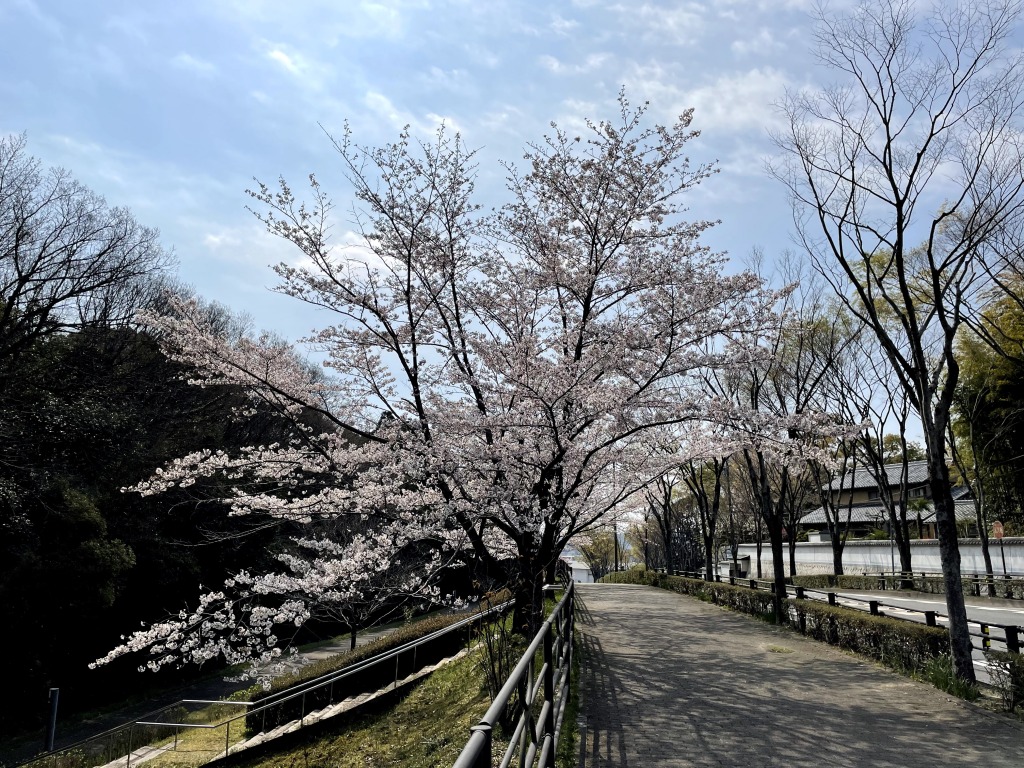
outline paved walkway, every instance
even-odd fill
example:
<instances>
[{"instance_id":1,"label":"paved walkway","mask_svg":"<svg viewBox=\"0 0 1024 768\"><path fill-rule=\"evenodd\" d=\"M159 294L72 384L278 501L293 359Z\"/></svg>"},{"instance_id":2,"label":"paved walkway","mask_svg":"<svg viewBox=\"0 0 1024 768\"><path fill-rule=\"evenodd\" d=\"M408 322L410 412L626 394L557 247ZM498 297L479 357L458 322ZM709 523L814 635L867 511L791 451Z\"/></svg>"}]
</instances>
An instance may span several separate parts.
<instances>
[{"instance_id":1,"label":"paved walkway","mask_svg":"<svg viewBox=\"0 0 1024 768\"><path fill-rule=\"evenodd\" d=\"M934 689L785 630L665 590L631 585L577 585L584 605L580 615L584 641L583 708L587 721L586 768L658 766L857 766L915 768L946 766L984 766L992 768L1024 766L1024 727Z\"/></svg>"}]
</instances>

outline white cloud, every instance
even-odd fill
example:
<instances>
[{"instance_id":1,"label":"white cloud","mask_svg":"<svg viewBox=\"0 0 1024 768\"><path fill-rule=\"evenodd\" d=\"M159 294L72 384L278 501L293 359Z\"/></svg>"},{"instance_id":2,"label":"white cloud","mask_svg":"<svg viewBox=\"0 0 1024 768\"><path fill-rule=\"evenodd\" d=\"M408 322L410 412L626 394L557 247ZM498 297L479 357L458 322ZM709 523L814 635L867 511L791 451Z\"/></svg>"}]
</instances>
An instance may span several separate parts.
<instances>
[{"instance_id":1,"label":"white cloud","mask_svg":"<svg viewBox=\"0 0 1024 768\"><path fill-rule=\"evenodd\" d=\"M774 34L767 27L762 27L754 35L733 41L730 47L733 52L740 56L767 54L785 48L784 44L775 38Z\"/></svg>"},{"instance_id":2,"label":"white cloud","mask_svg":"<svg viewBox=\"0 0 1024 768\"><path fill-rule=\"evenodd\" d=\"M300 75L302 72L302 68L293 56L291 56L278 48L274 48L267 52L267 56L289 72L294 75Z\"/></svg>"},{"instance_id":3,"label":"white cloud","mask_svg":"<svg viewBox=\"0 0 1024 768\"><path fill-rule=\"evenodd\" d=\"M16 11L20 11L31 18L35 24L41 28L49 35L58 39L64 39L63 30L60 22L53 16L43 11L35 0L14 0L12 6ZM4 11L8 9L0 6L0 19Z\"/></svg>"},{"instance_id":4,"label":"white cloud","mask_svg":"<svg viewBox=\"0 0 1024 768\"><path fill-rule=\"evenodd\" d=\"M608 10L618 13L622 26L640 26L642 37L651 40L667 40L677 45L691 46L700 41L705 31L705 17L709 14L707 6L697 2L676 3L661 5L650 2L640 4L630 3L611 5Z\"/></svg>"},{"instance_id":5,"label":"white cloud","mask_svg":"<svg viewBox=\"0 0 1024 768\"><path fill-rule=\"evenodd\" d=\"M538 60L541 66L556 74L586 74L602 67L612 56L607 53L601 52L587 55L582 62L573 64L563 62L551 55L541 55Z\"/></svg>"},{"instance_id":6,"label":"white cloud","mask_svg":"<svg viewBox=\"0 0 1024 768\"><path fill-rule=\"evenodd\" d=\"M217 68L213 63L184 52L175 55L171 61L172 66L188 71L201 76L211 76L217 72Z\"/></svg>"},{"instance_id":7,"label":"white cloud","mask_svg":"<svg viewBox=\"0 0 1024 768\"><path fill-rule=\"evenodd\" d=\"M579 27L579 22L573 19L566 19L559 15L555 14L549 28L557 34L566 36L571 32Z\"/></svg>"},{"instance_id":8,"label":"white cloud","mask_svg":"<svg viewBox=\"0 0 1024 768\"><path fill-rule=\"evenodd\" d=\"M412 134L422 138L435 134L440 127L444 126L447 132L455 133L463 130L456 119L449 115L442 115L432 112L428 112L419 117L409 111L400 109L384 94L372 91L367 93L364 99L364 103L373 113L386 122L394 129L400 130L409 125Z\"/></svg>"},{"instance_id":9,"label":"white cloud","mask_svg":"<svg viewBox=\"0 0 1024 768\"><path fill-rule=\"evenodd\" d=\"M773 105L782 97L788 81L783 72L769 67L752 69L742 73L723 75L707 85L685 92L683 96L684 103L695 108L694 125L701 129L713 129L718 132L731 133L746 131L759 131L777 124L781 120Z\"/></svg>"}]
</instances>

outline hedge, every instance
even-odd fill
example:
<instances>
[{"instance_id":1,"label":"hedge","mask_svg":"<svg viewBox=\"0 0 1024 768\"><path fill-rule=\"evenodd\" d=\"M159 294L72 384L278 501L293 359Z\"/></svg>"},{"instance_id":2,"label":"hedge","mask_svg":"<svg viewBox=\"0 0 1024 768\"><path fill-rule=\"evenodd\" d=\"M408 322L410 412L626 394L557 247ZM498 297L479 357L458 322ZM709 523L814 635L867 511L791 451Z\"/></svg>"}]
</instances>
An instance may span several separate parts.
<instances>
[{"instance_id":1,"label":"hedge","mask_svg":"<svg viewBox=\"0 0 1024 768\"><path fill-rule=\"evenodd\" d=\"M786 599L786 612L793 628L814 639L866 656L904 673L922 673L929 659L948 654L949 640L947 629L868 614L859 611L806 600ZM641 584L663 588L763 618L773 616L772 593L726 584L660 574L656 572L635 569L603 577L602 582Z\"/></svg>"}]
</instances>

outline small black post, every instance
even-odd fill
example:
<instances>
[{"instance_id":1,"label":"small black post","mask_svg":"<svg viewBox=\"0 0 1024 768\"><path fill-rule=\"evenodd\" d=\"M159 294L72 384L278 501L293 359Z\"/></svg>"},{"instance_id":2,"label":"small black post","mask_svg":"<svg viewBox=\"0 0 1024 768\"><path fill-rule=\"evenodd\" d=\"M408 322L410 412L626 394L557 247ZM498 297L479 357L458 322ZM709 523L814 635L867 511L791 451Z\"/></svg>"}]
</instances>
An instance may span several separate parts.
<instances>
[{"instance_id":1,"label":"small black post","mask_svg":"<svg viewBox=\"0 0 1024 768\"><path fill-rule=\"evenodd\" d=\"M828 604L832 606L836 605L836 592L828 592L827 594Z\"/></svg>"},{"instance_id":2,"label":"small black post","mask_svg":"<svg viewBox=\"0 0 1024 768\"><path fill-rule=\"evenodd\" d=\"M749 587L754 590L758 590L757 581L754 579L750 579L749 582Z\"/></svg>"},{"instance_id":3,"label":"small black post","mask_svg":"<svg viewBox=\"0 0 1024 768\"><path fill-rule=\"evenodd\" d=\"M735 576L734 574L731 570L729 576L729 581L730 585L735 585Z\"/></svg>"},{"instance_id":4,"label":"small black post","mask_svg":"<svg viewBox=\"0 0 1024 768\"><path fill-rule=\"evenodd\" d=\"M925 621L927 626L933 627L937 626L936 621L936 611L924 611Z\"/></svg>"},{"instance_id":5,"label":"small black post","mask_svg":"<svg viewBox=\"0 0 1024 768\"><path fill-rule=\"evenodd\" d=\"M870 614L877 616L879 615L879 601L871 600L869 603Z\"/></svg>"},{"instance_id":6,"label":"small black post","mask_svg":"<svg viewBox=\"0 0 1024 768\"><path fill-rule=\"evenodd\" d=\"M804 599L804 588L801 586L795 586L795 599Z\"/></svg>"},{"instance_id":7,"label":"small black post","mask_svg":"<svg viewBox=\"0 0 1024 768\"><path fill-rule=\"evenodd\" d=\"M1020 641L1018 631L1020 627L1014 626L1003 626L1006 640L1007 651L1011 653L1020 653Z\"/></svg>"},{"instance_id":8,"label":"small black post","mask_svg":"<svg viewBox=\"0 0 1024 768\"><path fill-rule=\"evenodd\" d=\"M59 688L49 688L49 717L45 743L45 748L47 752L51 752L54 748L56 723L58 707Z\"/></svg>"}]
</instances>

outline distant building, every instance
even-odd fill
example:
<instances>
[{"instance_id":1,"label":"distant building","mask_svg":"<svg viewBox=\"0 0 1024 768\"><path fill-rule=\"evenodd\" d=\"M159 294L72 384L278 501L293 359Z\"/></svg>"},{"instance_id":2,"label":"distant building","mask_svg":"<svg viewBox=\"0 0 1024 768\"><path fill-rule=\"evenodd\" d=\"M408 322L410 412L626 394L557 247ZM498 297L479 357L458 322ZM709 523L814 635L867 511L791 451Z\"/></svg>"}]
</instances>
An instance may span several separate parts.
<instances>
[{"instance_id":1,"label":"distant building","mask_svg":"<svg viewBox=\"0 0 1024 768\"><path fill-rule=\"evenodd\" d=\"M878 483L869 470L862 468L847 473L841 478L835 478L828 487L841 531L848 526L850 537L859 538L867 536L876 530L889 531L889 514L883 503L883 496ZM925 461L909 461L906 487L907 515L912 537L916 533L919 538L936 538L933 506ZM953 491L958 526L966 536L977 535L974 507L969 488L965 486L954 486ZM807 532L810 539L819 539L828 535L827 519L824 507L819 507L799 519L798 530ZM891 489L894 500L898 498L903 466L899 463L885 465L887 487Z\"/></svg>"}]
</instances>

